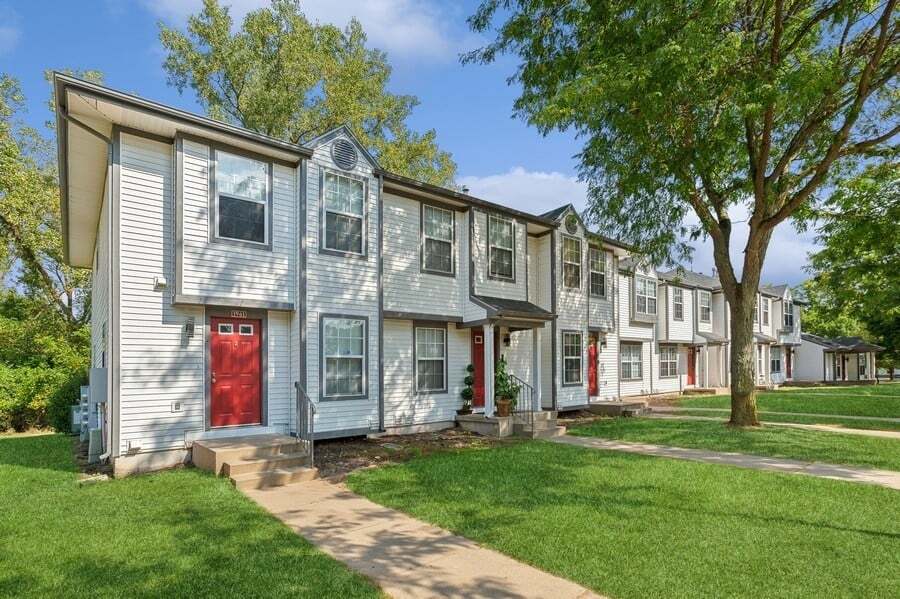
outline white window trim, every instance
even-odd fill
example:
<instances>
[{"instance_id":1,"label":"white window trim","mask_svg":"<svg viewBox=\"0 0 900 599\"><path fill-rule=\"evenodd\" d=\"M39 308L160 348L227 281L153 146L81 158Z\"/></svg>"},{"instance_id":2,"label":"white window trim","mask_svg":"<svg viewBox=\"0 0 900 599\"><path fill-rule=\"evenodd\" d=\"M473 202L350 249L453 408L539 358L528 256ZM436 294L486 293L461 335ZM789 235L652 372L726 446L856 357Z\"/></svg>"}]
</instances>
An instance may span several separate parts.
<instances>
[{"instance_id":1,"label":"white window trim","mask_svg":"<svg viewBox=\"0 0 900 599\"><path fill-rule=\"evenodd\" d=\"M589 279L588 283L590 295L593 297L607 299L607 274L606 253L600 248L589 246L588 251ZM593 287L593 274L603 275L603 288L602 293L595 293ZM599 258L595 261L591 258L595 252ZM594 270L594 262L600 266L600 270Z\"/></svg>"},{"instance_id":2,"label":"white window trim","mask_svg":"<svg viewBox=\"0 0 900 599\"><path fill-rule=\"evenodd\" d=\"M643 343L637 342L622 342L620 345L619 372L621 381L639 381L643 379ZM629 365L629 377L623 376L623 365L627 362ZM634 377L634 364L638 365L639 374ZM634 359L635 355L632 350L637 349L636 355L638 360ZM629 348L627 354L623 351L626 347ZM629 359L625 360L626 356Z\"/></svg>"},{"instance_id":3,"label":"white window trim","mask_svg":"<svg viewBox=\"0 0 900 599\"><path fill-rule=\"evenodd\" d=\"M319 227L319 252L323 254L361 258L367 258L368 235L368 214L369 210L368 201L368 179L347 173L341 173L325 168L320 168L320 188L319 197L320 209L319 216L320 220ZM327 209L325 205L326 179L329 175L362 183L362 215L340 210ZM361 252L359 252L327 247L326 222L329 213L361 220Z\"/></svg>"},{"instance_id":4,"label":"white window trim","mask_svg":"<svg viewBox=\"0 0 900 599\"><path fill-rule=\"evenodd\" d=\"M582 285L582 267L583 255L582 250L583 248L581 239L566 235L562 235L563 286L567 289L580 289ZM577 285L568 285L566 281L566 265L577 267L578 277ZM573 242L578 244L578 256L577 261L566 260L566 246L567 242Z\"/></svg>"},{"instance_id":5,"label":"white window trim","mask_svg":"<svg viewBox=\"0 0 900 599\"><path fill-rule=\"evenodd\" d=\"M487 227L488 253L487 258L488 278L493 279L515 282L516 276L516 222L512 219L493 214L487 214ZM496 274L492 272L492 266L493 262L491 258L494 248L504 251L511 252L512 277L500 274ZM511 231L511 247L508 248L495 244L491 234L491 224L492 220L501 221L509 224Z\"/></svg>"},{"instance_id":6,"label":"white window trim","mask_svg":"<svg viewBox=\"0 0 900 599\"><path fill-rule=\"evenodd\" d=\"M764 298L762 304L762 326L769 326L770 322L770 301L768 298Z\"/></svg>"},{"instance_id":7,"label":"white window trim","mask_svg":"<svg viewBox=\"0 0 900 599\"><path fill-rule=\"evenodd\" d=\"M425 202L422 202L420 223L421 233L421 246L420 269L422 273L435 274L445 276L455 276L456 272L456 212L453 210ZM427 235L425 224L425 214L428 209L443 211L451 214L451 236L450 240L443 239ZM449 271L430 268L426 267L426 251L428 239L450 244L451 265Z\"/></svg>"},{"instance_id":8,"label":"white window trim","mask_svg":"<svg viewBox=\"0 0 900 599\"><path fill-rule=\"evenodd\" d=\"M244 245L264 249L271 249L272 245L271 221L273 216L273 167L272 162L264 160L257 156L251 156L238 152L223 149L215 146L210 146L210 187L212 198L212 209L210 217L212 236L213 241ZM218 188L218 165L220 153L264 164L267 170L265 199L261 200L240 195L220 192ZM226 197L258 204L262 204L265 208L264 219L264 242L229 237L220 234L219 229L220 222L219 213L220 195Z\"/></svg>"},{"instance_id":9,"label":"white window trim","mask_svg":"<svg viewBox=\"0 0 900 599\"><path fill-rule=\"evenodd\" d=\"M701 290L698 295L699 313L698 318L700 322L709 324L711 321L711 292ZM704 319L704 309L706 312L706 316ZM706 300L706 304L704 307L704 298Z\"/></svg>"},{"instance_id":10,"label":"white window trim","mask_svg":"<svg viewBox=\"0 0 900 599\"><path fill-rule=\"evenodd\" d=\"M683 289L677 287L673 287L673 321L684 322L684 298ZM676 308L680 307L681 314L679 317Z\"/></svg>"},{"instance_id":11,"label":"white window trim","mask_svg":"<svg viewBox=\"0 0 900 599\"><path fill-rule=\"evenodd\" d=\"M660 378L675 378L678 374L678 351L676 345L661 345L659 357L660 365ZM663 375L664 369L664 365L667 373ZM672 372L668 373L671 368ZM672 355L666 355L670 353Z\"/></svg>"},{"instance_id":12,"label":"white window trim","mask_svg":"<svg viewBox=\"0 0 900 599\"><path fill-rule=\"evenodd\" d=\"M321 396L323 401L362 399L368 399L368 318L363 316L329 314L320 316L320 332L319 336L320 352L320 366L319 371ZM362 322L363 348L363 355L328 356L325 351L325 338L326 322L337 320L358 320ZM362 360L362 394L326 394L327 384L326 378L327 374L327 362L328 358L353 358Z\"/></svg>"},{"instance_id":13,"label":"white window trim","mask_svg":"<svg viewBox=\"0 0 900 599\"><path fill-rule=\"evenodd\" d=\"M658 288L657 281L649 277L634 276L635 294L635 313L650 316L656 316L658 311ZM639 309L639 298L644 298L645 302L645 310ZM641 293L639 284L642 280L645 285L645 293ZM652 312L649 309L651 299L652 299L654 308ZM653 294L649 294L651 287L652 284Z\"/></svg>"},{"instance_id":14,"label":"white window trim","mask_svg":"<svg viewBox=\"0 0 900 599\"><path fill-rule=\"evenodd\" d=\"M241 336L254 336L254 328L252 324L238 324L238 334ZM249 327L249 332L244 332L244 327Z\"/></svg>"},{"instance_id":15,"label":"white window trim","mask_svg":"<svg viewBox=\"0 0 900 599\"><path fill-rule=\"evenodd\" d=\"M232 323L218 323L217 334L222 335L234 335L234 328Z\"/></svg>"},{"instance_id":16,"label":"white window trim","mask_svg":"<svg viewBox=\"0 0 900 599\"><path fill-rule=\"evenodd\" d=\"M583 337L581 331L569 330L564 330L562 333L562 387L574 386L578 386L582 385L584 381L583 368L584 365L583 360ZM577 336L579 352L577 356L566 356L566 336ZM569 361L578 361L578 381L566 381L566 363Z\"/></svg>"},{"instance_id":17,"label":"white window trim","mask_svg":"<svg viewBox=\"0 0 900 599\"><path fill-rule=\"evenodd\" d=\"M413 346L414 356L414 376L415 382L414 387L415 393L419 395L440 394L446 394L448 391L448 337L447 328L430 325L416 325L414 328ZM443 338L443 356L441 359L429 358L421 358L418 354L418 349L419 331L430 330L442 332ZM420 361L439 361L442 363L443 379L443 386L439 389L420 389L419 384L419 372L418 367Z\"/></svg>"}]
</instances>

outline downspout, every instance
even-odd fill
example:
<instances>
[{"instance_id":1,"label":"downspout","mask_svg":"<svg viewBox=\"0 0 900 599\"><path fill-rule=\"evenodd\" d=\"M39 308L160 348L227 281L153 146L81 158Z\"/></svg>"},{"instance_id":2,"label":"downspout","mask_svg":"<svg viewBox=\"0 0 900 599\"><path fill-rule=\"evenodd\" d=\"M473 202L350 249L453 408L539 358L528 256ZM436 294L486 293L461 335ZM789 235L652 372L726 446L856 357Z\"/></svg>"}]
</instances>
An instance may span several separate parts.
<instances>
[{"instance_id":1,"label":"downspout","mask_svg":"<svg viewBox=\"0 0 900 599\"><path fill-rule=\"evenodd\" d=\"M614 325L617 337L616 375L617 387L617 400L621 402L621 332L620 328L621 316L619 313L619 261L618 257L613 254L613 271L615 276L612 293L615 298L614 305Z\"/></svg>"}]
</instances>

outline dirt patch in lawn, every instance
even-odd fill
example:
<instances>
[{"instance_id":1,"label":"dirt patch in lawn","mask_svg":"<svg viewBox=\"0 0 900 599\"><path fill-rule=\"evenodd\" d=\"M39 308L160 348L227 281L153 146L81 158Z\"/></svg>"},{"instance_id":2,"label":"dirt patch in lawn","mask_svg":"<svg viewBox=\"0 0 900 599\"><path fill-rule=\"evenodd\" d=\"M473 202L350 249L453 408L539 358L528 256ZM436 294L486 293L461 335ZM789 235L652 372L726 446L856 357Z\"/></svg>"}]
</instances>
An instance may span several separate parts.
<instances>
[{"instance_id":1,"label":"dirt patch in lawn","mask_svg":"<svg viewBox=\"0 0 900 599\"><path fill-rule=\"evenodd\" d=\"M586 425L598 421L605 420L609 420L611 416L602 416L586 410L578 410L559 413L557 419L558 424L570 428L582 425Z\"/></svg>"},{"instance_id":2,"label":"dirt patch in lawn","mask_svg":"<svg viewBox=\"0 0 900 599\"><path fill-rule=\"evenodd\" d=\"M516 440L500 440L483 437L458 429L448 429L443 431L405 435L390 435L377 438L355 438L318 441L315 445L315 465L319 470L319 476L338 481L342 480L354 470L405 462L415 457L441 452L470 448L487 448L502 444L516 443Z\"/></svg>"}]
</instances>

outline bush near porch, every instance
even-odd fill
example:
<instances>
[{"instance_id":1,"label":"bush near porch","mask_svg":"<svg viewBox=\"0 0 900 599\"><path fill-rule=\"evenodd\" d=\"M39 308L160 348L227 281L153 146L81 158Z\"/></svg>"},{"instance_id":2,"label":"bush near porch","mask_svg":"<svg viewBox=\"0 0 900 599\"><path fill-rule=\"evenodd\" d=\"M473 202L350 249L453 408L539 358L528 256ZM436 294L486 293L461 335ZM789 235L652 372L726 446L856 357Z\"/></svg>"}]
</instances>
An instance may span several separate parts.
<instances>
[{"instance_id":1,"label":"bush near porch","mask_svg":"<svg viewBox=\"0 0 900 599\"><path fill-rule=\"evenodd\" d=\"M198 596L307 597L382 597L381 590L312 546L239 493L227 481L190 468L84 485L77 483L71 439L60 435L34 436L0 436L0 596L65 597L194 597Z\"/></svg>"}]
</instances>

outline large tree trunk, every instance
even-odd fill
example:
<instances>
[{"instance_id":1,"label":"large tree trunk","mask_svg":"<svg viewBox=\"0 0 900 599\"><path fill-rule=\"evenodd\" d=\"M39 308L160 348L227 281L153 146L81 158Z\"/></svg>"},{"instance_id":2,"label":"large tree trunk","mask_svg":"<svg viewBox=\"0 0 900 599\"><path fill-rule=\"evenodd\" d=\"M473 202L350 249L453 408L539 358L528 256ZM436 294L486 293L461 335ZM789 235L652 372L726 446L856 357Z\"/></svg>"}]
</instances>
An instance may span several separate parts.
<instances>
[{"instance_id":1,"label":"large tree trunk","mask_svg":"<svg viewBox=\"0 0 900 599\"><path fill-rule=\"evenodd\" d=\"M754 308L754 300L740 301L730 302L731 326L731 357L730 361L731 383L731 417L729 423L736 426L759 426L756 402L756 382L754 374L755 346L752 324L752 312Z\"/></svg>"}]
</instances>

